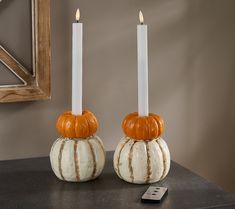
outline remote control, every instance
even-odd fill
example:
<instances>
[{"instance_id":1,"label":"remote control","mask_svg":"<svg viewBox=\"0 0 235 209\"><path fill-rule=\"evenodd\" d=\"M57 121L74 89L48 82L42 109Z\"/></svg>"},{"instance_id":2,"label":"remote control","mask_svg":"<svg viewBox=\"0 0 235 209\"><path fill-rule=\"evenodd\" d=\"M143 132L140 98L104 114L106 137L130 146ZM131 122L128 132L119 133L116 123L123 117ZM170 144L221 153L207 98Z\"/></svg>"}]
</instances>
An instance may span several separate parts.
<instances>
[{"instance_id":1,"label":"remote control","mask_svg":"<svg viewBox=\"0 0 235 209\"><path fill-rule=\"evenodd\" d=\"M160 203L164 196L168 193L168 189L165 187L150 186L147 190L143 195L141 199L142 202L155 203Z\"/></svg>"}]
</instances>

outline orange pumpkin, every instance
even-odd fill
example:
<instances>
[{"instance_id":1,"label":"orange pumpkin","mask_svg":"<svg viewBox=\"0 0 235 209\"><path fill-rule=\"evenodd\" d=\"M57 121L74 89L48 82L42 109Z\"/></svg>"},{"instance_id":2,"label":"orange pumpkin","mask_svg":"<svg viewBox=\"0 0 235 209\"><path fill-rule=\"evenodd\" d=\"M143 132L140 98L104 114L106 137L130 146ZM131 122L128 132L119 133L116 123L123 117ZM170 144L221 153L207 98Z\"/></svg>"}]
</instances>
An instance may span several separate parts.
<instances>
[{"instance_id":1,"label":"orange pumpkin","mask_svg":"<svg viewBox=\"0 0 235 209\"><path fill-rule=\"evenodd\" d=\"M161 117L155 114L151 113L147 116L139 116L137 112L133 112L135 113L128 114L124 119L122 123L122 128L125 134L129 137L133 139L140 140L149 140L154 138L158 138L163 132L164 126L164 122Z\"/></svg>"},{"instance_id":2,"label":"orange pumpkin","mask_svg":"<svg viewBox=\"0 0 235 209\"><path fill-rule=\"evenodd\" d=\"M63 137L74 138L86 138L96 133L98 126L98 122L94 114L88 110L84 110L82 114L83 115L74 115L70 112L66 112L60 115L57 121L56 126L58 131Z\"/></svg>"}]
</instances>

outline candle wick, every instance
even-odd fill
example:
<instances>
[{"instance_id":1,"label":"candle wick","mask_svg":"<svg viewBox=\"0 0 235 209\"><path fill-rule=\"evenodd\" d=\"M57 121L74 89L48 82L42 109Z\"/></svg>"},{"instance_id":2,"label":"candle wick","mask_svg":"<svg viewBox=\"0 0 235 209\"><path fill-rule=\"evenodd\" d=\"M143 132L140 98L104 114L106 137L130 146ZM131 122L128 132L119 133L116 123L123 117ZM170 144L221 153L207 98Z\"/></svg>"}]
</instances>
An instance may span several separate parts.
<instances>
[{"instance_id":1,"label":"candle wick","mask_svg":"<svg viewBox=\"0 0 235 209\"><path fill-rule=\"evenodd\" d=\"M141 22L141 25L143 25L143 22Z\"/></svg>"},{"instance_id":2,"label":"candle wick","mask_svg":"<svg viewBox=\"0 0 235 209\"><path fill-rule=\"evenodd\" d=\"M78 19L77 21L76 19L76 23L79 23Z\"/></svg>"}]
</instances>

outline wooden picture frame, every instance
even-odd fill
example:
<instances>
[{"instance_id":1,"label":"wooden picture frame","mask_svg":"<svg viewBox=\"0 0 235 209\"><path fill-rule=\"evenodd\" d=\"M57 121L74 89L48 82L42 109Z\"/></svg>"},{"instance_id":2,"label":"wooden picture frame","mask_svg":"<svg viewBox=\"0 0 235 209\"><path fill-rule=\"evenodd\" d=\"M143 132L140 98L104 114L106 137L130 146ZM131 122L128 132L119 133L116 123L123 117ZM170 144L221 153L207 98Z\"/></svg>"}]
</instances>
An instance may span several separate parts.
<instances>
[{"instance_id":1,"label":"wooden picture frame","mask_svg":"<svg viewBox=\"0 0 235 209\"><path fill-rule=\"evenodd\" d=\"M0 45L0 61L13 73L23 82L23 84L9 85L0 85L0 102L11 102L26 101L39 100L50 99L51 91L50 82L51 60L50 33L50 0L31 0L32 32L32 51L33 71L32 73L28 70L23 67L4 47Z\"/></svg>"}]
</instances>

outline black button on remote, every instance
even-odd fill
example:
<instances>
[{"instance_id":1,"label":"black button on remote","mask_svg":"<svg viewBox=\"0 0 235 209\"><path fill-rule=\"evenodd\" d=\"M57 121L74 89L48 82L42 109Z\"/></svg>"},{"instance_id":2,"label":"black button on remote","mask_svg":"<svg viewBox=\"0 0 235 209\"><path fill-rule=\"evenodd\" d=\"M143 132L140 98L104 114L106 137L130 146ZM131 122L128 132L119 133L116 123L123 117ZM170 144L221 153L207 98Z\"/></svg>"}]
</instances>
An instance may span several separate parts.
<instances>
[{"instance_id":1,"label":"black button on remote","mask_svg":"<svg viewBox=\"0 0 235 209\"><path fill-rule=\"evenodd\" d=\"M147 190L143 195L141 199L142 202L147 203L160 203L163 198L165 197L168 192L168 189L165 187L150 186Z\"/></svg>"}]
</instances>

